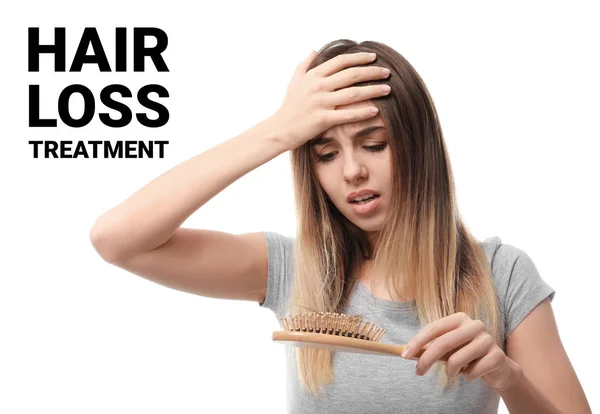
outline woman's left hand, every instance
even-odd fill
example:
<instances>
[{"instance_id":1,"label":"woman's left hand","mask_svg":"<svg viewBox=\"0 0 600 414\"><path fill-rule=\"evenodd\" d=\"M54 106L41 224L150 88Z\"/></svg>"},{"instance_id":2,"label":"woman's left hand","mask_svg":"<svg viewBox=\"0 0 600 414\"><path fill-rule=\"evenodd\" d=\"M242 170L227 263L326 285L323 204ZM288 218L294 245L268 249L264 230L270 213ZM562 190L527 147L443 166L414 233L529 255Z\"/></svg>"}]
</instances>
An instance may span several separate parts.
<instances>
[{"instance_id":1,"label":"woman's left hand","mask_svg":"<svg viewBox=\"0 0 600 414\"><path fill-rule=\"evenodd\" d=\"M473 320L466 313L458 312L430 323L421 329L407 344L409 351L404 357L409 359L413 358L421 349L425 349L418 359L416 370L416 375L423 375L430 369L432 365L443 357L447 357L446 372L451 377L460 374L469 382L479 378L496 390L504 390L517 381L519 367L517 363L509 359L487 331L484 323L480 320Z\"/></svg>"}]
</instances>

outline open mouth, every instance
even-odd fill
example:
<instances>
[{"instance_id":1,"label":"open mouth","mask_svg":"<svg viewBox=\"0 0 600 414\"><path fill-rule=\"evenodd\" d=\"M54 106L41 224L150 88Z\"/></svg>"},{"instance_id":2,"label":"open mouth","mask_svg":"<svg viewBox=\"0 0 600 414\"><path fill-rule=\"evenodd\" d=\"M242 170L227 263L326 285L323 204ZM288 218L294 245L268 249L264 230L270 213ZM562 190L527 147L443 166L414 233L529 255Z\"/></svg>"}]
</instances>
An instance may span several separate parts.
<instances>
[{"instance_id":1,"label":"open mouth","mask_svg":"<svg viewBox=\"0 0 600 414\"><path fill-rule=\"evenodd\" d=\"M360 201L357 201L351 200L350 203L355 204L366 204L375 199L379 197L379 195L374 195L376 194L372 195L368 198Z\"/></svg>"}]
</instances>

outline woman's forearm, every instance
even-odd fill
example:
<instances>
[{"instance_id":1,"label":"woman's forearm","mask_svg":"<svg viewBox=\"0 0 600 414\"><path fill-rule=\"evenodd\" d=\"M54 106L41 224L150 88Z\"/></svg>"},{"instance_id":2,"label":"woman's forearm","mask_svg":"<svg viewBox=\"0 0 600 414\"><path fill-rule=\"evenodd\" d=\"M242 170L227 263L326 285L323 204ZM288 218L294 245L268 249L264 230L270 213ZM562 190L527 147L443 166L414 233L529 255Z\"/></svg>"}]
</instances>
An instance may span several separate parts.
<instances>
[{"instance_id":1,"label":"woman's forearm","mask_svg":"<svg viewBox=\"0 0 600 414\"><path fill-rule=\"evenodd\" d=\"M512 385L503 390L498 391L506 406L511 414L528 414L532 413L549 414L562 414L563 412L555 407L543 394L539 392L527 377L520 366L515 361L509 360L513 367L513 371L515 380Z\"/></svg>"},{"instance_id":2,"label":"woman's forearm","mask_svg":"<svg viewBox=\"0 0 600 414\"><path fill-rule=\"evenodd\" d=\"M239 135L213 147L165 172L146 185L120 204L101 215L96 221L90 233L91 241L98 252L106 261L116 261L137 253L153 249L165 243L189 216L220 192L241 177L287 150L277 122L271 118L267 118Z\"/></svg>"}]
</instances>

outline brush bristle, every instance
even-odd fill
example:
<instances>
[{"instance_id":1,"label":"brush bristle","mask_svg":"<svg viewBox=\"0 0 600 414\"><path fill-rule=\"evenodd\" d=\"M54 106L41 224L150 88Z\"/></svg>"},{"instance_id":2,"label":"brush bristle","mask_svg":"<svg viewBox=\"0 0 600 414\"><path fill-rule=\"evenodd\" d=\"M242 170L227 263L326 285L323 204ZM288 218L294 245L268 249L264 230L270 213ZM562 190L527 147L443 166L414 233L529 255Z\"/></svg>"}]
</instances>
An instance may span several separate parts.
<instances>
[{"instance_id":1,"label":"brush bristle","mask_svg":"<svg viewBox=\"0 0 600 414\"><path fill-rule=\"evenodd\" d=\"M280 318L281 324L284 329L290 331L320 333L361 339L378 342L386 331L373 323L369 322L363 322L361 317L357 316L351 316L343 314L331 312L310 312L304 314Z\"/></svg>"}]
</instances>

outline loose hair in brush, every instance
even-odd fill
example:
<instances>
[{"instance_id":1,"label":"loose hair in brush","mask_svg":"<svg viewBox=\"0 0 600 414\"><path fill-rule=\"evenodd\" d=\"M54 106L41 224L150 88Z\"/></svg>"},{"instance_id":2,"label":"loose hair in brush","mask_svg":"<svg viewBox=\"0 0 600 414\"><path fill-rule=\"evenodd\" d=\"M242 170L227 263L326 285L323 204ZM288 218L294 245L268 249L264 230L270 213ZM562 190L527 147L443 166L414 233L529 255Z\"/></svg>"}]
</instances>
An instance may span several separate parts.
<instances>
[{"instance_id":1,"label":"loose hair in brush","mask_svg":"<svg viewBox=\"0 0 600 414\"><path fill-rule=\"evenodd\" d=\"M328 43L321 49L309 68L313 68L340 54L375 51L377 58L370 65L388 67L392 74L384 81L391 86L391 94L371 100L379 110L390 139L392 179L391 201L386 213L385 223L376 242L377 249L372 252L365 232L342 215L325 193L318 182L308 142L290 151L297 216L297 230L294 257L294 281L288 313L297 314L308 312L344 312L350 293L358 282L349 276L367 260L372 260L374 274L386 274L385 287L399 295L401 285L403 294L415 298L419 319L422 325L460 311L485 322L490 333L500 346L502 319L490 269L483 250L462 221L457 206L451 166L435 106L421 77L404 57L383 43L368 41L360 43L343 39ZM316 349L296 349L295 363L301 384L314 396L333 379L331 351ZM444 388L456 380L447 376L443 365L435 363L441 384ZM358 82L355 86L381 83L381 81Z\"/></svg>"}]
</instances>

